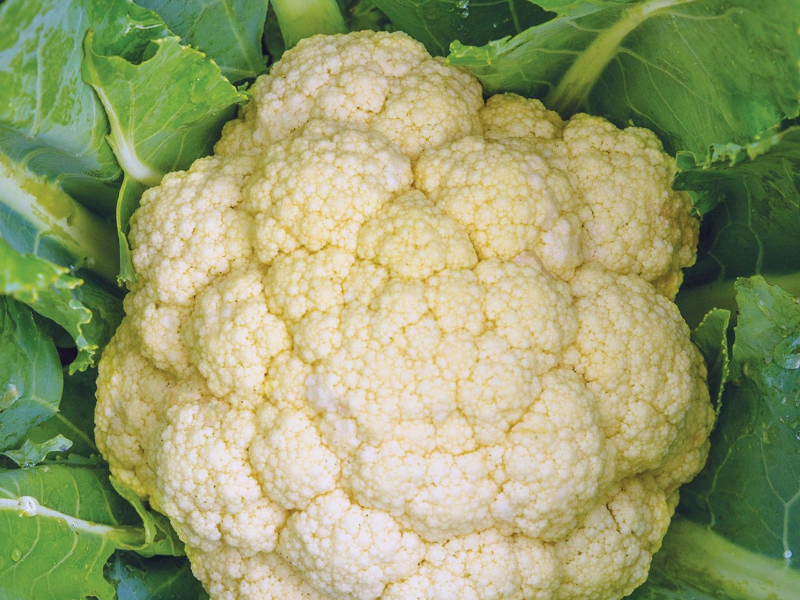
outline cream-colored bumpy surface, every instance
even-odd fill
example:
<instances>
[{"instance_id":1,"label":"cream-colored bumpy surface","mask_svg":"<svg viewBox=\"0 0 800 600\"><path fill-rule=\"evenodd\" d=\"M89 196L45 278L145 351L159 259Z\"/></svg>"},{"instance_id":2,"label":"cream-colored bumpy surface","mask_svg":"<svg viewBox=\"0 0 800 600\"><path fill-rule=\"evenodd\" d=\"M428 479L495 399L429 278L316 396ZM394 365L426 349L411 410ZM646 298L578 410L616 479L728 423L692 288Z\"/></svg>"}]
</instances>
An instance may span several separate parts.
<instances>
[{"instance_id":1,"label":"cream-colored bumpy surface","mask_svg":"<svg viewBox=\"0 0 800 600\"><path fill-rule=\"evenodd\" d=\"M704 365L671 298L694 255L698 231L687 196L670 190L674 166L651 131L617 128L602 119L580 114L565 122L537 101L503 94L484 101L476 79L428 55L422 46L403 34L363 32L304 40L252 88L252 100L225 129L215 153L146 192L132 222L130 238L138 280L125 301L127 316L102 358L98 383L97 441L114 475L170 518L186 546L195 572L215 600L419 600L600 600L621 598L643 581L677 502L677 487L702 468L713 418Z\"/></svg>"}]
</instances>

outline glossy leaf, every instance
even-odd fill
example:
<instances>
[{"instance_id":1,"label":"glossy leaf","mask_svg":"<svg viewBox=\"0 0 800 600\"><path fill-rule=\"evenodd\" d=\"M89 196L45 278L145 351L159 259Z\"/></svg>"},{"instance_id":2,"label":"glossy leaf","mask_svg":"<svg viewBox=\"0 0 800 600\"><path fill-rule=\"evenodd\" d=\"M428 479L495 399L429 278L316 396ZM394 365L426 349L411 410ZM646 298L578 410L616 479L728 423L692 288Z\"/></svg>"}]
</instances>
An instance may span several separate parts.
<instances>
[{"instance_id":1,"label":"glossy leaf","mask_svg":"<svg viewBox=\"0 0 800 600\"><path fill-rule=\"evenodd\" d=\"M66 452L71 447L72 442L60 434L52 438L41 442L34 442L27 438L20 448L13 450L7 450L1 454L13 460L20 467L29 467L34 466L44 461L51 452Z\"/></svg>"},{"instance_id":2,"label":"glossy leaf","mask_svg":"<svg viewBox=\"0 0 800 600\"><path fill-rule=\"evenodd\" d=\"M199 582L193 577L189 561L184 558L160 557L153 559L147 559L131 552L117 551L106 566L106 578L115 586L118 600L202 600L208 597Z\"/></svg>"},{"instance_id":3,"label":"glossy leaf","mask_svg":"<svg viewBox=\"0 0 800 600\"><path fill-rule=\"evenodd\" d=\"M592 2L540 0L535 4L558 13L557 17L511 38L496 40L482 46L453 45L448 62L465 67L480 78L487 92L510 91L544 99L545 104L566 116L581 111L604 116L622 124L632 123L655 130L669 152L690 151L702 162L713 144L748 144L759 134L798 114L800 38L795 32L800 19L800 5L794 0L755 3L750 0L655 0L639 1L599 0Z\"/></svg>"},{"instance_id":4,"label":"glossy leaf","mask_svg":"<svg viewBox=\"0 0 800 600\"><path fill-rule=\"evenodd\" d=\"M261 48L261 40L268 4L267 0L200 0L189 2L182 0L137 0L137 4L148 8L158 13L172 32L180 36L184 44L190 45L202 51L216 62L222 72L231 82L236 83L244 79L253 78L266 71L266 63Z\"/></svg>"},{"instance_id":5,"label":"glossy leaf","mask_svg":"<svg viewBox=\"0 0 800 600\"><path fill-rule=\"evenodd\" d=\"M83 56L82 39L107 3L97 0L9 0L0 5L0 150L16 161L62 185L66 191L92 208L108 214L113 212L121 171L105 138L109 130L107 119L99 101L89 85L81 78L80 67Z\"/></svg>"},{"instance_id":6,"label":"glossy leaf","mask_svg":"<svg viewBox=\"0 0 800 600\"><path fill-rule=\"evenodd\" d=\"M28 430L51 417L57 412L63 385L60 361L53 341L39 331L29 308L11 298L0 296L0 451L12 448L22 441Z\"/></svg>"},{"instance_id":7,"label":"glossy leaf","mask_svg":"<svg viewBox=\"0 0 800 600\"><path fill-rule=\"evenodd\" d=\"M394 26L404 31L425 44L428 50L435 55L446 55L451 43L455 41L469 45L483 45L495 39L518 34L533 26L548 20L552 15L528 0L374 0L374 4L390 18Z\"/></svg>"}]
</instances>

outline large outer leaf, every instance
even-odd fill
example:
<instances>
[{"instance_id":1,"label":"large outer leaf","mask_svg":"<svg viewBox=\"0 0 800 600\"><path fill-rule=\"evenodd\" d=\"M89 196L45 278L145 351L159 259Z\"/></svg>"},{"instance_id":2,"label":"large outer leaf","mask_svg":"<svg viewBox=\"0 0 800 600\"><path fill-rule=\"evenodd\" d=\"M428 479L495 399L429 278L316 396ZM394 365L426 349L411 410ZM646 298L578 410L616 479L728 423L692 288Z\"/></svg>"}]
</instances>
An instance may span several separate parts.
<instances>
[{"instance_id":1,"label":"large outer leaf","mask_svg":"<svg viewBox=\"0 0 800 600\"><path fill-rule=\"evenodd\" d=\"M208 597L199 582L193 577L189 561L184 558L161 557L156 559L146 559L132 552L117 551L106 566L106 576L115 586L118 600L201 600Z\"/></svg>"},{"instance_id":2,"label":"large outer leaf","mask_svg":"<svg viewBox=\"0 0 800 600\"><path fill-rule=\"evenodd\" d=\"M457 40L464 44L480 45L501 37L518 34L528 28L546 21L551 15L528 0L374 0L374 4L390 18L394 26L424 43L429 51L436 55L446 55L451 42Z\"/></svg>"},{"instance_id":3,"label":"large outer leaf","mask_svg":"<svg viewBox=\"0 0 800 600\"><path fill-rule=\"evenodd\" d=\"M57 412L62 391L62 374L59 358L52 340L42 334L36 326L30 309L11 298L0 296L0 451L15 447L23 438L29 429L50 418Z\"/></svg>"},{"instance_id":4,"label":"large outer leaf","mask_svg":"<svg viewBox=\"0 0 800 600\"><path fill-rule=\"evenodd\" d=\"M789 294L756 277L737 282L737 300L740 311L733 351L735 383L724 397L724 408L712 438L712 449L706 469L684 490L683 512L697 521L712 524L717 532L748 549L773 557L791 556L800 552L800 303Z\"/></svg>"},{"instance_id":5,"label":"large outer leaf","mask_svg":"<svg viewBox=\"0 0 800 600\"><path fill-rule=\"evenodd\" d=\"M137 4L157 12L164 20L170 30L181 37L183 42L199 49L215 61L225 76L235 84L244 79L253 78L266 71L266 63L261 48L261 42L268 5L268 0L197 0L189 3L184 0L136 0Z\"/></svg>"},{"instance_id":6,"label":"large outer leaf","mask_svg":"<svg viewBox=\"0 0 800 600\"><path fill-rule=\"evenodd\" d=\"M103 578L103 566L116 548L141 547L145 542L145 534L135 510L114 492L108 481L107 469L100 467L65 465L48 465L25 469L0 472L0 529L5 533L0 568L0 597L45 600L72 600L89 596L111 600L114 596L114 588Z\"/></svg>"},{"instance_id":7,"label":"large outer leaf","mask_svg":"<svg viewBox=\"0 0 800 600\"><path fill-rule=\"evenodd\" d=\"M82 38L98 16L97 7L103 8L99 0L9 0L0 5L0 150L31 169L60 183L64 189L90 206L107 214L113 211L121 171L105 138L108 131L108 123L103 109L91 88L81 79L80 66L83 57Z\"/></svg>"},{"instance_id":8,"label":"large outer leaf","mask_svg":"<svg viewBox=\"0 0 800 600\"><path fill-rule=\"evenodd\" d=\"M105 465L84 463L52 463L30 468L0 472L0 529L4 532L3 551L0 555L0 598L28 598L40 600L74 600L78 598L95 597L101 600L113 600L115 589L104 578L104 564L116 549L130 549L150 555L157 553L173 555L182 553L182 548L163 516L146 511L138 499L131 503L131 493L110 480Z\"/></svg>"},{"instance_id":9,"label":"large outer leaf","mask_svg":"<svg viewBox=\"0 0 800 600\"><path fill-rule=\"evenodd\" d=\"M749 0L649 0L645 2L540 0L536 4L559 13L558 17L515 36L480 47L453 46L448 61L466 67L480 78L488 92L511 91L545 99L545 103L567 115L580 110L609 117L619 123L633 123L655 130L670 153L687 149L702 160L714 143L748 143L760 133L798 114L800 39L796 33L800 22L800 4L795 0L756 2Z\"/></svg>"},{"instance_id":10,"label":"large outer leaf","mask_svg":"<svg viewBox=\"0 0 800 600\"><path fill-rule=\"evenodd\" d=\"M675 185L678 189L693 189L699 198L698 208L704 213L701 232L701 242L697 264L687 271L685 282L677 300L682 312L689 322L694 322L714 305L734 309L733 280L737 277L762 274L770 281L795 294L800 294L800 164L800 127L793 127L751 146L732 145L717 149L717 159L703 165L683 164L684 170L677 175Z\"/></svg>"}]
</instances>

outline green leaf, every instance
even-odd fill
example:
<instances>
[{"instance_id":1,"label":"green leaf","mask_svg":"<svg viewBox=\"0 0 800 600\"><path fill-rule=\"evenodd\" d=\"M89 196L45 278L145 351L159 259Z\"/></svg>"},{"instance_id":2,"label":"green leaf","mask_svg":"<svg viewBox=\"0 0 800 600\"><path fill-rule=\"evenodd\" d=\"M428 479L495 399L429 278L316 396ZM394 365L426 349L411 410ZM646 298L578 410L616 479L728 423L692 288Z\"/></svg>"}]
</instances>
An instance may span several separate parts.
<instances>
[{"instance_id":1,"label":"green leaf","mask_svg":"<svg viewBox=\"0 0 800 600\"><path fill-rule=\"evenodd\" d=\"M80 66L83 57L82 40L92 22L96 21L105 3L98 0L8 0L0 6L0 151L39 174L45 175L90 207L108 215L113 211L121 171L105 138L109 130L105 114L91 87L81 79Z\"/></svg>"},{"instance_id":2,"label":"green leaf","mask_svg":"<svg viewBox=\"0 0 800 600\"><path fill-rule=\"evenodd\" d=\"M0 472L0 528L4 533L2 550L0 554L0 597L45 600L74 600L78 598L95 597L101 600L113 600L115 588L105 580L102 568L115 549L139 548L145 545L145 532L137 513L129 503L115 493L108 479L106 467L68 464L49 464L30 468Z\"/></svg>"},{"instance_id":3,"label":"green leaf","mask_svg":"<svg viewBox=\"0 0 800 600\"><path fill-rule=\"evenodd\" d=\"M118 600L201 600L208 597L199 582L193 577L189 561L184 558L161 557L154 559L147 559L131 552L117 551L106 566L106 578L115 586Z\"/></svg>"},{"instance_id":4,"label":"green leaf","mask_svg":"<svg viewBox=\"0 0 800 600\"><path fill-rule=\"evenodd\" d=\"M729 374L729 362L727 332L731 315L730 311L722 309L712 309L703 319L697 328L692 331L691 337L692 341L700 350L705 360L708 370L708 385L711 399L719 415L723 390Z\"/></svg>"},{"instance_id":5,"label":"green leaf","mask_svg":"<svg viewBox=\"0 0 800 600\"><path fill-rule=\"evenodd\" d=\"M11 296L25 303L36 303L41 296L49 293L66 294L80 285L82 280L70 275L67 269L37 257L31 254L22 254L14 249L7 241L0 236L0 294Z\"/></svg>"},{"instance_id":6,"label":"green leaf","mask_svg":"<svg viewBox=\"0 0 800 600\"><path fill-rule=\"evenodd\" d=\"M771 283L779 284L792 293L800 294L800 153L800 127L793 127L753 145L716 148L716 159L706 164L685 167L675 178L676 189L694 190L699 198L698 207L704 214L701 231L701 242L696 265L688 270L677 302L688 321L693 322L713 306L734 308L733 279L762 273Z\"/></svg>"},{"instance_id":7,"label":"green leaf","mask_svg":"<svg viewBox=\"0 0 800 600\"><path fill-rule=\"evenodd\" d=\"M62 435L71 441L72 445L69 451L70 456L76 454L87 457L99 454L94 439L94 414L96 381L97 373L96 369L88 369L83 372L78 372L64 377L64 386L58 412L48 420L28 431L28 438L34 442L43 442L56 436Z\"/></svg>"},{"instance_id":8,"label":"green leaf","mask_svg":"<svg viewBox=\"0 0 800 600\"><path fill-rule=\"evenodd\" d=\"M95 353L107 343L123 316L119 292L94 281L79 279L68 274L67 269L29 254L20 254L0 237L0 294L8 295L27 304L41 315L54 321L68 332L75 342L79 355L70 367L71 372L84 369L93 363Z\"/></svg>"},{"instance_id":9,"label":"green leaf","mask_svg":"<svg viewBox=\"0 0 800 600\"><path fill-rule=\"evenodd\" d=\"M62 374L58 353L51 339L42 335L35 323L30 309L11 298L0 296L0 450L5 450L19 443L29 429L50 418L57 412L62 391Z\"/></svg>"},{"instance_id":10,"label":"green leaf","mask_svg":"<svg viewBox=\"0 0 800 600\"><path fill-rule=\"evenodd\" d=\"M800 301L777 287L770 286L760 277L739 280L736 285L740 314L736 328L731 372L735 378L725 393L717 427L712 435L712 447L707 466L694 481L682 490L683 497L682 512L699 523L713 525L715 532L751 551L775 558L790 557L800 552Z\"/></svg>"},{"instance_id":11,"label":"green leaf","mask_svg":"<svg viewBox=\"0 0 800 600\"><path fill-rule=\"evenodd\" d=\"M663 141L668 152L689 151L703 160L712 144L725 143L748 144L761 133L798 114L800 38L796 31L800 18L800 2L788 0L755 3L751 0L673 0L568 2L564 0L540 0L535 4L558 13L557 17L511 38L500 39L479 47L454 43L447 61L466 68L479 77L488 92L509 91L543 99L547 105L567 116L579 110L604 116L622 124L631 123L653 129Z\"/></svg>"},{"instance_id":12,"label":"green leaf","mask_svg":"<svg viewBox=\"0 0 800 600\"><path fill-rule=\"evenodd\" d=\"M271 0L270 4L277 18L286 50L291 48L302 39L319 34L334 34L347 33L348 29L337 0L304 0L300 2L293 0Z\"/></svg>"},{"instance_id":13,"label":"green leaf","mask_svg":"<svg viewBox=\"0 0 800 600\"><path fill-rule=\"evenodd\" d=\"M88 33L84 45L86 56L83 65L83 76L92 86L101 100L109 118L111 131L108 139L120 164L127 175L148 186L157 185L164 174L189 167L194 160L211 152L223 125L234 116L237 104L247 98L227 81L215 64L200 52L182 45L176 36L163 37L165 29L159 29L155 14L148 11L129 11L109 14L104 25Z\"/></svg>"},{"instance_id":14,"label":"green leaf","mask_svg":"<svg viewBox=\"0 0 800 600\"><path fill-rule=\"evenodd\" d=\"M72 446L72 442L60 434L52 438L42 442L33 442L29 439L25 440L21 447L15 450L8 450L2 453L13 461L20 467L29 467L34 466L44 461L50 452L66 452Z\"/></svg>"},{"instance_id":15,"label":"green leaf","mask_svg":"<svg viewBox=\"0 0 800 600\"><path fill-rule=\"evenodd\" d=\"M268 4L267 0L200 0L192 2L181 0L136 0L138 4L158 13L172 32L180 36L184 43L196 47L216 62L223 74L233 83L258 76L266 71L266 64L261 48L261 40Z\"/></svg>"},{"instance_id":16,"label":"green leaf","mask_svg":"<svg viewBox=\"0 0 800 600\"><path fill-rule=\"evenodd\" d=\"M133 267L131 253L127 238L130 218L138 207L140 199L147 186L126 175L122 185L117 206L117 231L120 250L120 271L119 278L121 282L128 281L136 281L136 274Z\"/></svg>"},{"instance_id":17,"label":"green leaf","mask_svg":"<svg viewBox=\"0 0 800 600\"><path fill-rule=\"evenodd\" d=\"M71 270L88 269L108 282L115 282L119 269L112 221L98 217L77 202L59 187L19 165L12 163L9 158L0 154L0 236L19 252L34 254Z\"/></svg>"},{"instance_id":18,"label":"green leaf","mask_svg":"<svg viewBox=\"0 0 800 600\"><path fill-rule=\"evenodd\" d=\"M446 55L451 43L457 40L465 45L483 45L495 39L520 33L528 28L548 20L552 15L528 0L374 0L374 4L390 18L394 26L425 44L427 49L434 55Z\"/></svg>"},{"instance_id":19,"label":"green leaf","mask_svg":"<svg viewBox=\"0 0 800 600\"><path fill-rule=\"evenodd\" d=\"M374 0L339 0L343 15L350 31L371 30L376 31L395 30L395 28L385 13L378 8Z\"/></svg>"}]
</instances>

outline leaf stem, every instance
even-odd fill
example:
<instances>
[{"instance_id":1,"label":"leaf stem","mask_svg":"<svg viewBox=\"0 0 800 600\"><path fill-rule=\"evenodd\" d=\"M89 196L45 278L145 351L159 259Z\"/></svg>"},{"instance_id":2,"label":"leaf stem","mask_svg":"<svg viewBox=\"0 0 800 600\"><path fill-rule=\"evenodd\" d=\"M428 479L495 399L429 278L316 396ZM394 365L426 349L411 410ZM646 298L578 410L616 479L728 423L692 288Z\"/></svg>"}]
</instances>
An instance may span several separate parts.
<instances>
[{"instance_id":1,"label":"leaf stem","mask_svg":"<svg viewBox=\"0 0 800 600\"><path fill-rule=\"evenodd\" d=\"M585 106L588 97L602 73L617 53L619 47L624 38L643 22L661 10L682 4L690 3L696 0L651 0L645 3L632 5L627 12L616 24L597 36L589 47L573 63L553 90L549 93L544 102L548 107L557 111L567 118Z\"/></svg>"},{"instance_id":2,"label":"leaf stem","mask_svg":"<svg viewBox=\"0 0 800 600\"><path fill-rule=\"evenodd\" d=\"M16 512L19 518L37 517L62 520L72 530L77 533L81 532L113 539L121 547L139 548L145 544L145 531L142 527L122 526L110 526L80 519L41 505L36 499L30 496L21 496L17 498L0 498L0 513L7 511Z\"/></svg>"},{"instance_id":3,"label":"leaf stem","mask_svg":"<svg viewBox=\"0 0 800 600\"><path fill-rule=\"evenodd\" d=\"M276 15L284 41L287 50L292 47L302 39L317 34L325 34L348 33L347 27L336 0L272 0L272 5Z\"/></svg>"},{"instance_id":4,"label":"leaf stem","mask_svg":"<svg viewBox=\"0 0 800 600\"><path fill-rule=\"evenodd\" d=\"M25 248L17 248L18 252L31 253L39 256L45 241L53 243L63 250L70 263L61 265L74 269L88 268L108 282L115 283L119 271L118 248L114 226L95 215L63 191L60 187L13 164L8 157L0 156L0 210L8 210L13 214L12 227L25 227L33 230L33 240L26 241Z\"/></svg>"},{"instance_id":5,"label":"leaf stem","mask_svg":"<svg viewBox=\"0 0 800 600\"><path fill-rule=\"evenodd\" d=\"M757 554L731 542L707 528L677 516L670 527L662 548L654 558L652 569L680 581L686 582L704 591L734 600L795 600L800 589L800 572L791 568L789 560L772 558Z\"/></svg>"}]
</instances>

